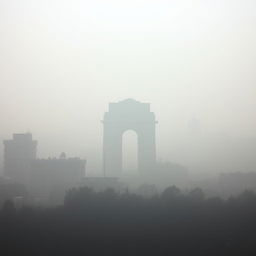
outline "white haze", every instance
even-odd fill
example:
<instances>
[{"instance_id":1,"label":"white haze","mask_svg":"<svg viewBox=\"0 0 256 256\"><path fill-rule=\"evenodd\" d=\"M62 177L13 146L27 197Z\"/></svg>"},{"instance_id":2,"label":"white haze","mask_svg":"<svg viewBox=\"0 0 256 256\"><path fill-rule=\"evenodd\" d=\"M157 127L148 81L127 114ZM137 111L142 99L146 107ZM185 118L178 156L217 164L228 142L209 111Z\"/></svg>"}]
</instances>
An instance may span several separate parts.
<instances>
[{"instance_id":1,"label":"white haze","mask_svg":"<svg viewBox=\"0 0 256 256\"><path fill-rule=\"evenodd\" d=\"M151 108L159 122L157 129L157 153L159 158L183 163L182 153L188 121L194 118L199 118L204 134L222 133L234 137L245 138L256 137L255 105L256 91L256 2L252 0L214 0L137 1L97 0L92 1L80 0L0 0L0 138L6 139L16 132L32 132L35 139L39 140L38 153L39 157L57 156L63 151L72 156L86 157L88 161L88 171L93 172L100 169L102 146L102 125L100 121L108 107L108 103L130 98L151 103Z\"/></svg>"}]
</instances>

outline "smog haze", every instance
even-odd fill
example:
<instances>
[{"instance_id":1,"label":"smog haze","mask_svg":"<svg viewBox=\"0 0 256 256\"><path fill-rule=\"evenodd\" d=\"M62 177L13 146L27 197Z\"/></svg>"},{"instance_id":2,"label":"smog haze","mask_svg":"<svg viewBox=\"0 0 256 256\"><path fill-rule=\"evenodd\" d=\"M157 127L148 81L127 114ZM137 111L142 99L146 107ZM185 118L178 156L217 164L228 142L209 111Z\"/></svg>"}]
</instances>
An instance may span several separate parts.
<instances>
[{"instance_id":1,"label":"smog haze","mask_svg":"<svg viewBox=\"0 0 256 256\"><path fill-rule=\"evenodd\" d=\"M68 155L88 158L88 172L96 172L101 170L102 146L102 123L103 115L108 109L109 102L116 102L129 98L150 103L151 109L155 114L158 122L156 130L157 158L185 164L189 161L183 159L184 145L191 120L198 120L201 132L207 137L222 136L226 138L256 138L255 104L256 90L255 62L256 58L256 3L252 0L224 0L210 1L206 0L154 1L110 1L48 0L43 1L35 0L1 0L0 5L0 88L0 115L1 119L0 134L1 139L9 138L12 133L32 132L34 138L39 141L38 152L39 157L57 156L64 150ZM203 155L198 156L199 161Z\"/></svg>"}]
</instances>

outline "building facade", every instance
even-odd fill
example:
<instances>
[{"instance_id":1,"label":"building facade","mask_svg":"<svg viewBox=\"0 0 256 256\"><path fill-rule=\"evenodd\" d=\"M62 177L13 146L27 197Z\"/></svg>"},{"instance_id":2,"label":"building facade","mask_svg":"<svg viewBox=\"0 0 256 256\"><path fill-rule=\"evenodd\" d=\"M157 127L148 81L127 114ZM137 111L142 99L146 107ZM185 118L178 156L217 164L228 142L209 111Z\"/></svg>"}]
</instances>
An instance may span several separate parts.
<instances>
[{"instance_id":1,"label":"building facade","mask_svg":"<svg viewBox=\"0 0 256 256\"><path fill-rule=\"evenodd\" d=\"M24 134L13 134L13 138L10 140L4 140L4 175L9 178L14 182L23 184L27 185L29 181L29 176L31 160L32 161L36 159L37 151L37 141L33 140L32 135L33 134L28 133Z\"/></svg>"},{"instance_id":2,"label":"building facade","mask_svg":"<svg viewBox=\"0 0 256 256\"><path fill-rule=\"evenodd\" d=\"M61 203L64 198L66 191L71 188L78 186L81 181L85 176L85 172L86 160L78 158L73 158L59 157L61 158L38 159L31 161L30 182L30 190L35 197L40 198L47 201L53 204Z\"/></svg>"}]
</instances>

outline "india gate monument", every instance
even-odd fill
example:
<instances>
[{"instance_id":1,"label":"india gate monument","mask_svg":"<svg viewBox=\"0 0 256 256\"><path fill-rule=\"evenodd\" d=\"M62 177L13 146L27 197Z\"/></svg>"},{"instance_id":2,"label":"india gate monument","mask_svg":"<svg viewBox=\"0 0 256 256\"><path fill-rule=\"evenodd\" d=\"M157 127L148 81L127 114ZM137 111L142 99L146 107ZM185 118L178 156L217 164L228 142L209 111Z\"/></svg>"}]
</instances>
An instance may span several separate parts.
<instances>
[{"instance_id":1,"label":"india gate monument","mask_svg":"<svg viewBox=\"0 0 256 256\"><path fill-rule=\"evenodd\" d=\"M110 103L108 112L104 113L103 126L103 168L104 176L109 177L119 177L122 173L122 140L124 132L131 129L137 133L138 143L138 172L143 173L153 171L156 164L156 154L155 131L156 122L154 113L150 111L150 103L142 103L131 99L127 99L116 103Z\"/></svg>"}]
</instances>

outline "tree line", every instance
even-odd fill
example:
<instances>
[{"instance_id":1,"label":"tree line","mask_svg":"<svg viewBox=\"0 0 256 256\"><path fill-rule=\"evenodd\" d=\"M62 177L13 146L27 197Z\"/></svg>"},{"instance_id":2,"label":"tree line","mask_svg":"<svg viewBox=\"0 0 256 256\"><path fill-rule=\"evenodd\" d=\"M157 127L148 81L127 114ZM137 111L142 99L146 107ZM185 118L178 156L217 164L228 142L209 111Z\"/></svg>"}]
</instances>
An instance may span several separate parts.
<instances>
[{"instance_id":1,"label":"tree line","mask_svg":"<svg viewBox=\"0 0 256 256\"><path fill-rule=\"evenodd\" d=\"M6 201L0 213L0 250L4 251L4 255L122 255L215 255L256 255L256 194L251 191L246 191L239 195L225 200L218 198L206 198L199 188L186 193L173 186L166 189L160 194L156 194L148 198L127 191L120 193L110 189L100 192L96 192L86 187L72 189L67 192L63 205L52 208L26 207L16 209L11 201Z\"/></svg>"}]
</instances>

